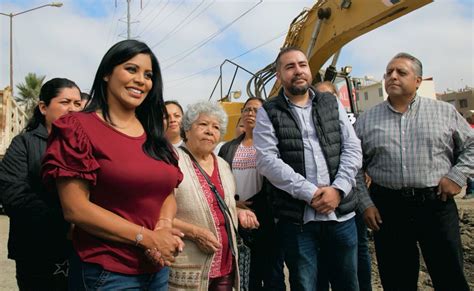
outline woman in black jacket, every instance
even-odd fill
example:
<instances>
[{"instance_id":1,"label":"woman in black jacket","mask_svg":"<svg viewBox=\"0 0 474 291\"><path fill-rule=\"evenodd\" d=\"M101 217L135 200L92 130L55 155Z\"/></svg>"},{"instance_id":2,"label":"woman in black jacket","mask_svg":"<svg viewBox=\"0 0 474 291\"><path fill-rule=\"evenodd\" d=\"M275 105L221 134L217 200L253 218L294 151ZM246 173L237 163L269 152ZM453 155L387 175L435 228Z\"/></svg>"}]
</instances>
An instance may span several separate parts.
<instances>
[{"instance_id":1,"label":"woman in black jacket","mask_svg":"<svg viewBox=\"0 0 474 291\"><path fill-rule=\"evenodd\" d=\"M12 141L0 165L0 191L4 209L10 220L10 226L8 246L8 257L16 261L16 278L20 290L67 290L68 263L67 258L72 245L66 237L69 226L64 220L57 194L47 192L41 181L40 174L41 158L45 150L52 122L64 114L81 109L81 97L79 87L73 82L67 79L55 78L43 84L40 93L39 102L35 109L32 117L21 134L17 135Z\"/></svg>"},{"instance_id":2,"label":"woman in black jacket","mask_svg":"<svg viewBox=\"0 0 474 291\"><path fill-rule=\"evenodd\" d=\"M243 106L241 119L245 128L245 132L238 137L224 144L219 151L219 155L229 163L236 180L236 198L238 207L243 208L248 207L254 211L260 224L259 229L249 232L240 228L239 231L246 241L247 245L251 248L251 258L249 290L285 290L283 267L283 255L279 253L279 249L276 245L276 241L274 231L274 224L268 201L269 198L262 187L263 181L263 177L256 171L256 151L253 145L253 132L256 122L257 111L262 105L264 101L256 97L252 97L247 100Z\"/></svg>"}]
</instances>

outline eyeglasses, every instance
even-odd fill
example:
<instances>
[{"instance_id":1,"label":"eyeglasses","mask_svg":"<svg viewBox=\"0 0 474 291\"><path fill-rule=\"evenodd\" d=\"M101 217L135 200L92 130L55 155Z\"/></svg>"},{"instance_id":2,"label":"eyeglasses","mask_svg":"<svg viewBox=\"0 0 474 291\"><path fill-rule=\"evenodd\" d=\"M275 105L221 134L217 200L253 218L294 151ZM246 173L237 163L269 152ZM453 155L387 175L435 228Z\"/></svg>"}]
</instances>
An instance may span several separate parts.
<instances>
[{"instance_id":1,"label":"eyeglasses","mask_svg":"<svg viewBox=\"0 0 474 291\"><path fill-rule=\"evenodd\" d=\"M258 110L258 108L251 107L247 107L241 110L243 111L240 112L247 114L251 112L254 112L252 113L256 114Z\"/></svg>"}]
</instances>

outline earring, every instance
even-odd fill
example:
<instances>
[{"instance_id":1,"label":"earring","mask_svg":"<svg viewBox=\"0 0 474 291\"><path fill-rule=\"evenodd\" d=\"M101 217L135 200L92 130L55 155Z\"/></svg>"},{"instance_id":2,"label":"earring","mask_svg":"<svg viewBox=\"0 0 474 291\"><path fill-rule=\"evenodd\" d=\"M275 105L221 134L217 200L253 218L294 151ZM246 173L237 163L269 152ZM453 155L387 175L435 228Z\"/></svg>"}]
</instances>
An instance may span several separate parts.
<instances>
[{"instance_id":1,"label":"earring","mask_svg":"<svg viewBox=\"0 0 474 291\"><path fill-rule=\"evenodd\" d=\"M106 82L108 82L109 81L109 77L107 76L102 79Z\"/></svg>"}]
</instances>

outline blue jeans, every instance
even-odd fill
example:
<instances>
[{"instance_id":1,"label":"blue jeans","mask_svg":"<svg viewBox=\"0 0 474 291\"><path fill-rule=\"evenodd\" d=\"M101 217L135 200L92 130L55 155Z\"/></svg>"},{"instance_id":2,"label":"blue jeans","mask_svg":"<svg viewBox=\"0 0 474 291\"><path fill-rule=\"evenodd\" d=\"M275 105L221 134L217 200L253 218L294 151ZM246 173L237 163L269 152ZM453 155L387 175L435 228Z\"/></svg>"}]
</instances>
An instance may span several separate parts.
<instances>
[{"instance_id":1,"label":"blue jeans","mask_svg":"<svg viewBox=\"0 0 474 291\"><path fill-rule=\"evenodd\" d=\"M76 252L70 257L69 290L75 291L94 290L153 290L164 291L168 290L169 268L167 267L162 269L157 273L134 275L130 275L113 272L103 269L100 265L81 261Z\"/></svg>"},{"instance_id":2,"label":"blue jeans","mask_svg":"<svg viewBox=\"0 0 474 291\"><path fill-rule=\"evenodd\" d=\"M360 291L372 291L371 280L371 260L369 252L368 240L367 231L367 227L364 222L362 214L356 214L355 219L357 230L358 243L357 254L357 267L358 269L357 274L359 285ZM318 279L317 291L329 291L329 270L325 266L328 262L323 262L322 255L318 261ZM329 259L331 259L329 255Z\"/></svg>"},{"instance_id":3,"label":"blue jeans","mask_svg":"<svg viewBox=\"0 0 474 291\"><path fill-rule=\"evenodd\" d=\"M367 231L367 227L363 219L363 214L357 214L355 218L356 222L358 237L358 253L357 257L358 261L358 279L360 291L372 291L371 276L371 259L369 251L369 245Z\"/></svg>"},{"instance_id":4,"label":"blue jeans","mask_svg":"<svg viewBox=\"0 0 474 291\"><path fill-rule=\"evenodd\" d=\"M331 287L334 291L342 290L346 291L359 290L357 275L357 231L354 217L344 222L310 222L303 225L296 224L281 219L277 224L277 234L283 248L285 260L290 274L290 284L291 290L316 290L318 274L318 262L320 259L327 262L326 267L328 271L328 276Z\"/></svg>"}]
</instances>

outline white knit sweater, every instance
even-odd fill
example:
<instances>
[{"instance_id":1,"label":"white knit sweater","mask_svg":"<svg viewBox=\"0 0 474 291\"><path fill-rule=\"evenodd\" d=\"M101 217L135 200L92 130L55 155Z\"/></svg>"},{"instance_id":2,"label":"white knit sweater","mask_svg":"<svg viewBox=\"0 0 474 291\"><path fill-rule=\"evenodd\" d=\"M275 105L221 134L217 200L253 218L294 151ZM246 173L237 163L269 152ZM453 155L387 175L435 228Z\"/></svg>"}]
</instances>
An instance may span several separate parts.
<instances>
[{"instance_id":1,"label":"white knit sweater","mask_svg":"<svg viewBox=\"0 0 474 291\"><path fill-rule=\"evenodd\" d=\"M183 179L176 192L176 198L178 209L176 217L181 220L208 229L216 235L217 231L209 206L205 197L189 156L180 149L177 149L179 157L179 166L183 174ZM169 290L208 290L209 273L213 257L213 254L204 254L192 240L184 239L185 246L183 252L175 258L177 259L170 269ZM228 164L221 157L216 157L220 176L225 195L224 200L231 212L234 223L238 223L236 212L236 207L234 198L236 186L235 185L235 180ZM239 279L238 268L235 268L235 276L234 289L239 291ZM235 246L237 245L234 230L232 227L232 238ZM234 266L238 265L236 257Z\"/></svg>"}]
</instances>

